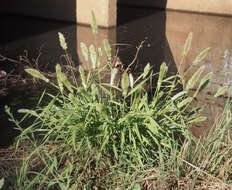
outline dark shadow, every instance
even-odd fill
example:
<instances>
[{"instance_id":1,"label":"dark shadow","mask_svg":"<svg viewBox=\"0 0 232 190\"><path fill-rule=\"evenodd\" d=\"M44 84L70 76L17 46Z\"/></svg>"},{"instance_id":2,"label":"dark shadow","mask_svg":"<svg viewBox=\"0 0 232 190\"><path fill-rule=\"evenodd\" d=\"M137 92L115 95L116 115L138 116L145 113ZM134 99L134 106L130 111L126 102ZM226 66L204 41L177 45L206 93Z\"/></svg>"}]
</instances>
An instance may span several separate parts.
<instances>
[{"instance_id":1,"label":"dark shadow","mask_svg":"<svg viewBox=\"0 0 232 190\"><path fill-rule=\"evenodd\" d=\"M167 0L119 0L117 1L118 5L118 12L117 16L118 20L118 24L122 24L130 21L133 20L139 19L139 18L148 16L149 15L154 14L154 8L158 10L159 9L163 10L166 8ZM133 7L136 9L132 12L125 12L125 8L127 7ZM141 8L147 8L142 10L144 11L141 11ZM126 13L126 15L124 14Z\"/></svg>"},{"instance_id":2,"label":"dark shadow","mask_svg":"<svg viewBox=\"0 0 232 190\"><path fill-rule=\"evenodd\" d=\"M135 67L135 71L142 71L144 67L149 62L153 67L155 71L159 71L159 67L164 60L169 66L169 72L176 72L176 68L172 54L170 50L168 42L166 38L166 13L165 9L167 1L163 0L119 0L118 7L118 17L117 24L118 22L117 33L117 43L122 44L127 44L120 47L119 56L122 62L127 65L133 60L137 50L136 47L143 41L145 41L144 45L138 57L139 64Z\"/></svg>"},{"instance_id":3,"label":"dark shadow","mask_svg":"<svg viewBox=\"0 0 232 190\"><path fill-rule=\"evenodd\" d=\"M1 3L0 13L14 14L30 16L41 18L56 20L70 22L76 22L76 1L74 0L70 1L56 0L41 0L37 1L25 0L2 0Z\"/></svg>"},{"instance_id":4,"label":"dark shadow","mask_svg":"<svg viewBox=\"0 0 232 190\"><path fill-rule=\"evenodd\" d=\"M30 37L57 30L70 26L70 23L66 23L62 22L48 20L39 18L35 18L27 16L20 16L16 15L2 14L0 17L1 26L0 35L2 36L0 39L0 45L3 45L14 41L21 40L25 38L30 38Z\"/></svg>"},{"instance_id":5,"label":"dark shadow","mask_svg":"<svg viewBox=\"0 0 232 190\"><path fill-rule=\"evenodd\" d=\"M24 0L2 0L0 8L0 16L1 28L0 32L1 36L5 36L0 38L0 45L5 44L8 42L17 40L44 33L66 27L72 23L76 22L76 1L71 1L65 2L62 0L42 0L38 1Z\"/></svg>"},{"instance_id":6,"label":"dark shadow","mask_svg":"<svg viewBox=\"0 0 232 190\"><path fill-rule=\"evenodd\" d=\"M0 7L0 20L1 24L0 37L0 54L9 58L16 59L23 54L24 50L27 50L29 59L32 60L37 58L37 57L41 48L41 55L38 63L41 70L45 72L53 72L57 63L65 64L65 61L59 57L64 53L64 52L60 46L58 36L58 32L62 32L65 36L68 45L68 49L75 63L78 59L76 54L77 50L76 37L76 24L72 24L76 19L76 1L72 1L66 2L58 0L43 0L39 1L23 0L3 0L2 4ZM21 115L17 114L17 109L26 107L27 108L33 108L38 100L39 99L30 100L35 96L39 97L40 93L45 87L42 86L34 89L32 86L20 83L20 78L26 77L21 65L6 60L4 61L0 61L0 70L4 70L9 76L4 83L4 79L0 79L0 92L5 88L6 94L0 93L0 124L1 128L0 139L0 147L7 147L12 144L17 133L17 132L14 128L14 124L8 120L8 115L5 113L4 106L9 105L18 119ZM19 75L19 78L12 82L13 75L15 76ZM26 65L28 63L22 63Z\"/></svg>"}]
</instances>

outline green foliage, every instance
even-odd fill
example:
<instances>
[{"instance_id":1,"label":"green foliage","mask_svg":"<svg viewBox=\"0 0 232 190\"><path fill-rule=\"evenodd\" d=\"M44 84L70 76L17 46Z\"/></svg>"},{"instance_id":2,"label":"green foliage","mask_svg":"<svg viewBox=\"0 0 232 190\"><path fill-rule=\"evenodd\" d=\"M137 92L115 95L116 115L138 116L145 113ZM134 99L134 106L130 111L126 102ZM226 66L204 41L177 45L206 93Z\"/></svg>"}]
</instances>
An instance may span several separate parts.
<instances>
[{"instance_id":1,"label":"green foliage","mask_svg":"<svg viewBox=\"0 0 232 190\"><path fill-rule=\"evenodd\" d=\"M0 179L0 189L2 189L4 184L4 178Z\"/></svg>"},{"instance_id":2,"label":"green foliage","mask_svg":"<svg viewBox=\"0 0 232 190\"><path fill-rule=\"evenodd\" d=\"M152 86L155 75L149 63L146 65L143 72L139 76L134 78L131 73L124 70L120 79L120 86L115 85L115 80L118 70L110 65L104 70L96 66L102 54L101 50L95 48L92 44L88 49L85 44L81 43L82 54L87 62L90 55L95 73L91 70L86 73L81 65L78 74L82 84L75 85L68 81L68 77L63 73L60 64L56 65L57 84L52 82L39 72L33 69L25 69L28 73L47 82L59 89L58 95L46 94L52 99L49 103L32 110L20 109L19 113L27 114L22 120L34 119L32 124L24 131L21 125L22 121L16 121L8 109L8 113L22 133L17 137L16 148L27 139L30 143L30 152L24 161L23 165L18 173L18 186L27 189L41 189L45 187L53 189L94 189L94 184L87 183L92 180L87 171L96 169L94 175L101 176L100 168L108 166L113 162L122 163L122 167L130 168L133 164L143 168L149 161L153 164L161 164L165 162L167 158L175 149L176 153L180 148L179 140L184 136L190 139L189 128L192 124L207 119L200 116L198 111L191 112L190 106L195 97L203 90L212 76L208 73L201 81L196 94L192 97L187 96L187 91L195 86L205 67L202 67L196 71L187 83L186 88L182 77L178 74L171 77L166 77L168 68L165 62L161 66L156 86ZM111 63L112 57L111 50L108 40L103 40L107 60ZM183 56L186 56L190 48L192 37L191 33L185 45ZM102 82L103 72L111 72L110 82ZM96 20L92 12L93 23L92 28L95 36L97 33ZM139 183L135 181L131 184L130 189L142 189ZM59 34L61 45L66 52L65 39ZM31 165L36 157L38 163L35 169ZM205 55L204 51L196 61L200 62Z\"/></svg>"},{"instance_id":3,"label":"green foliage","mask_svg":"<svg viewBox=\"0 0 232 190\"><path fill-rule=\"evenodd\" d=\"M215 98L220 96L224 94L225 94L228 89L228 86L223 86L225 87L220 88L216 93L214 96Z\"/></svg>"},{"instance_id":4,"label":"green foliage","mask_svg":"<svg viewBox=\"0 0 232 190\"><path fill-rule=\"evenodd\" d=\"M91 20L92 18L91 26L94 37L95 35L95 38L98 32L98 26L96 20L95 14L94 13L92 9L91 14Z\"/></svg>"}]
</instances>

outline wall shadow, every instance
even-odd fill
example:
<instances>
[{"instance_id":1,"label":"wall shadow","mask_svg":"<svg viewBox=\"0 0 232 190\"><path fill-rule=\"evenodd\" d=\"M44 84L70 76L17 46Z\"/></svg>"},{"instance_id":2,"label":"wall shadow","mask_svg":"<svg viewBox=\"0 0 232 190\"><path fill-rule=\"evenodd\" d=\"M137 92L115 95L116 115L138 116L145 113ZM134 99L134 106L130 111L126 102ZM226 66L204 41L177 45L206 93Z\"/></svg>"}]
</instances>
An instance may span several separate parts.
<instances>
[{"instance_id":1,"label":"wall shadow","mask_svg":"<svg viewBox=\"0 0 232 190\"><path fill-rule=\"evenodd\" d=\"M10 0L12 1L6 0L2 0L1 4L3 8L0 8L0 12L4 13L15 14L30 16L49 19L67 21L71 22L75 22L76 20L76 1L74 0L67 1L59 0L41 0L37 1L25 0Z\"/></svg>"},{"instance_id":2,"label":"wall shadow","mask_svg":"<svg viewBox=\"0 0 232 190\"><path fill-rule=\"evenodd\" d=\"M119 56L121 60L124 64L128 64L132 61L137 50L136 47L143 41L145 41L144 46L141 51L138 57L138 61L139 63L135 69L137 71L142 70L144 66L148 63L152 65L155 71L159 71L159 67L164 60L169 66L169 72L176 72L176 68L174 60L166 37L166 13L165 8L168 1L162 0L147 0L143 1L139 0L119 0L118 4L117 37L117 44L125 44L120 47Z\"/></svg>"},{"instance_id":3,"label":"wall shadow","mask_svg":"<svg viewBox=\"0 0 232 190\"><path fill-rule=\"evenodd\" d=\"M66 27L72 23L76 22L76 1L71 1L65 2L65 4L63 0L43 0L37 1L23 0L17 1L19 0L12 0L10 1L6 0L2 0L0 8L0 13L1 29L0 34L5 37L0 39L0 44L4 44L8 42L17 40L44 33L60 29Z\"/></svg>"}]
</instances>

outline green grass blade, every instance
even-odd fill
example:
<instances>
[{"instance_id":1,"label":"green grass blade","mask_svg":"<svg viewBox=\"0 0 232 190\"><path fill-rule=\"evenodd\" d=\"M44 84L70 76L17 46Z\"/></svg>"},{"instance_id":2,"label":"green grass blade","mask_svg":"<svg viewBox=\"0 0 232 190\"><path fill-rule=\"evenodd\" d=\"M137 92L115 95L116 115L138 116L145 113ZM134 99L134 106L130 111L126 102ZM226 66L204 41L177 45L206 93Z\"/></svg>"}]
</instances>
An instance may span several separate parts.
<instances>
[{"instance_id":1,"label":"green grass blade","mask_svg":"<svg viewBox=\"0 0 232 190\"><path fill-rule=\"evenodd\" d=\"M193 88L197 82L199 80L200 76L204 70L205 68L205 66L201 66L192 76L189 80L186 86L186 90L188 91L188 90Z\"/></svg>"},{"instance_id":2,"label":"green grass blade","mask_svg":"<svg viewBox=\"0 0 232 190\"><path fill-rule=\"evenodd\" d=\"M73 93L73 89L71 84L68 80L65 74L63 73L61 73L61 78L62 82L68 90L72 93Z\"/></svg>"},{"instance_id":3,"label":"green grass blade","mask_svg":"<svg viewBox=\"0 0 232 190\"><path fill-rule=\"evenodd\" d=\"M189 97L185 99L179 103L178 104L177 106L178 108L179 109L188 104L192 102L193 98L191 97Z\"/></svg>"},{"instance_id":4,"label":"green grass blade","mask_svg":"<svg viewBox=\"0 0 232 190\"><path fill-rule=\"evenodd\" d=\"M129 77L130 87L133 88L134 86L134 79L132 74L130 72Z\"/></svg>"},{"instance_id":5,"label":"green grass blade","mask_svg":"<svg viewBox=\"0 0 232 190\"><path fill-rule=\"evenodd\" d=\"M149 63L145 66L143 74L143 79L147 76L151 68L150 65L150 63Z\"/></svg>"},{"instance_id":6,"label":"green grass blade","mask_svg":"<svg viewBox=\"0 0 232 190\"><path fill-rule=\"evenodd\" d=\"M86 88L87 88L86 79L85 73L83 67L81 66L79 66L79 71L81 78L83 87Z\"/></svg>"},{"instance_id":7,"label":"green grass blade","mask_svg":"<svg viewBox=\"0 0 232 190\"><path fill-rule=\"evenodd\" d=\"M226 92L228 88L228 86L225 86L223 87L217 91L215 95L213 96L216 98L226 93Z\"/></svg>"},{"instance_id":8,"label":"green grass blade","mask_svg":"<svg viewBox=\"0 0 232 190\"><path fill-rule=\"evenodd\" d=\"M117 68L113 68L111 71L111 76L110 85L114 85L114 83L116 76L118 72L118 69Z\"/></svg>"},{"instance_id":9,"label":"green grass blade","mask_svg":"<svg viewBox=\"0 0 232 190\"><path fill-rule=\"evenodd\" d=\"M196 97L202 90L206 88L206 87L209 83L212 77L213 73L211 72L207 74L202 78L202 81L201 79L200 83L196 91L197 92L195 92L193 97Z\"/></svg>"},{"instance_id":10,"label":"green grass blade","mask_svg":"<svg viewBox=\"0 0 232 190\"><path fill-rule=\"evenodd\" d=\"M88 50L87 45L86 47L85 43L81 42L80 44L82 55L83 55L86 62L88 62L89 53Z\"/></svg>"},{"instance_id":11,"label":"green grass blade","mask_svg":"<svg viewBox=\"0 0 232 190\"><path fill-rule=\"evenodd\" d=\"M208 118L204 116L202 116L197 118L196 118L188 122L188 124L200 122L204 121Z\"/></svg>"},{"instance_id":12,"label":"green grass blade","mask_svg":"<svg viewBox=\"0 0 232 190\"><path fill-rule=\"evenodd\" d=\"M185 43L183 52L182 53L182 57L185 57L188 53L190 49L192 41L193 34L194 33L190 32Z\"/></svg>"},{"instance_id":13,"label":"green grass blade","mask_svg":"<svg viewBox=\"0 0 232 190\"><path fill-rule=\"evenodd\" d=\"M60 32L58 32L58 34L60 45L65 52L67 49L67 43L66 43L64 35Z\"/></svg>"},{"instance_id":14,"label":"green grass blade","mask_svg":"<svg viewBox=\"0 0 232 190\"><path fill-rule=\"evenodd\" d=\"M211 49L212 48L207 48L205 49L197 56L193 62L193 65L197 65L199 63L206 57L208 53Z\"/></svg>"},{"instance_id":15,"label":"green grass blade","mask_svg":"<svg viewBox=\"0 0 232 190\"><path fill-rule=\"evenodd\" d=\"M39 116L36 112L36 111L28 109L19 109L18 112L19 113L29 114L38 118Z\"/></svg>"},{"instance_id":16,"label":"green grass blade","mask_svg":"<svg viewBox=\"0 0 232 190\"><path fill-rule=\"evenodd\" d=\"M121 85L123 92L123 96L126 96L128 91L129 85L129 78L127 72L124 72L121 80Z\"/></svg>"},{"instance_id":17,"label":"green grass blade","mask_svg":"<svg viewBox=\"0 0 232 190\"><path fill-rule=\"evenodd\" d=\"M36 78L38 78L48 83L49 81L49 79L47 78L38 71L34 69L25 69L25 71L31 75Z\"/></svg>"},{"instance_id":18,"label":"green grass blade","mask_svg":"<svg viewBox=\"0 0 232 190\"><path fill-rule=\"evenodd\" d=\"M98 48L98 52L97 61L97 66L100 67L101 63L101 57L103 56L102 49L100 48Z\"/></svg>"},{"instance_id":19,"label":"green grass blade","mask_svg":"<svg viewBox=\"0 0 232 190\"><path fill-rule=\"evenodd\" d=\"M160 67L159 77L158 81L157 90L158 93L161 87L162 82L166 72L167 72L168 67L167 67L165 62L164 61Z\"/></svg>"},{"instance_id":20,"label":"green grass blade","mask_svg":"<svg viewBox=\"0 0 232 190\"><path fill-rule=\"evenodd\" d=\"M95 15L93 9L91 12L91 25L92 31L94 35L95 36L96 36L98 32L98 25L97 24Z\"/></svg>"},{"instance_id":21,"label":"green grass blade","mask_svg":"<svg viewBox=\"0 0 232 190\"><path fill-rule=\"evenodd\" d=\"M96 53L94 45L91 44L89 48L91 63L92 61L92 68L95 69L96 69L97 57L97 53Z\"/></svg>"},{"instance_id":22,"label":"green grass blade","mask_svg":"<svg viewBox=\"0 0 232 190\"><path fill-rule=\"evenodd\" d=\"M4 178L0 179L0 189L2 189L4 184Z\"/></svg>"},{"instance_id":23,"label":"green grass blade","mask_svg":"<svg viewBox=\"0 0 232 190\"><path fill-rule=\"evenodd\" d=\"M144 80L137 85L132 89L130 91L127 96L130 96L131 95L140 89L142 89L143 85L146 83L149 78L148 78Z\"/></svg>"},{"instance_id":24,"label":"green grass blade","mask_svg":"<svg viewBox=\"0 0 232 190\"><path fill-rule=\"evenodd\" d=\"M63 93L63 86L62 78L61 74L62 76L61 67L58 63L56 66L56 72L58 85L60 89L61 93Z\"/></svg>"},{"instance_id":25,"label":"green grass blade","mask_svg":"<svg viewBox=\"0 0 232 190\"><path fill-rule=\"evenodd\" d=\"M187 91L182 91L178 93L170 99L173 101L174 101L187 94Z\"/></svg>"},{"instance_id":26,"label":"green grass blade","mask_svg":"<svg viewBox=\"0 0 232 190\"><path fill-rule=\"evenodd\" d=\"M108 59L110 62L112 58L111 49L109 42L107 39L105 39L103 40L104 48L104 49L106 53Z\"/></svg>"}]
</instances>

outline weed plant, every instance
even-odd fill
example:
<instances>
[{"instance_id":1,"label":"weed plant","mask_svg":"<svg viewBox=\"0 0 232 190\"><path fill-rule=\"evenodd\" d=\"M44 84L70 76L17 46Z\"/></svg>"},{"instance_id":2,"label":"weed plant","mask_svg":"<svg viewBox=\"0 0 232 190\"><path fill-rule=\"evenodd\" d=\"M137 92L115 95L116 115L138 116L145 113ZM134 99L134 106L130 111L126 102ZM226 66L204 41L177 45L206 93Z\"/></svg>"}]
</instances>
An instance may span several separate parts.
<instances>
[{"instance_id":1,"label":"weed plant","mask_svg":"<svg viewBox=\"0 0 232 190\"><path fill-rule=\"evenodd\" d=\"M16 120L10 111L10 107L5 107L10 117L21 132L15 143L16 150L22 147L25 153L22 167L16 170L15 189L74 189L141 189L141 184L148 189L155 188L154 178L158 182L173 176L179 179L187 169L191 174L194 163L199 163L192 173L209 169L211 164L216 164L215 168L210 168L211 173L229 176L232 169L223 171L216 165L224 159L216 157L215 152L220 153L223 144L210 143L193 145L194 139L189 132L189 128L192 124L205 120L200 114L201 107L190 107L192 103L209 82L213 73L208 73L200 81L200 76L204 70L204 66L200 67L186 83L182 75L166 76L168 68L165 63L161 64L159 73L153 73L152 68L148 63L145 67L144 71L135 79L128 69L123 70L119 86L115 83L115 78L120 69L111 65L113 59L108 41L104 40L104 48L107 64L103 67L99 67L102 60L102 50L92 45L88 48L85 44L81 43L82 52L86 62L92 62L92 68L86 72L80 64L78 74L72 69L72 81L62 72L62 68L58 63L56 67L57 83L52 82L38 71L32 68L26 69L27 73L52 85L60 92L56 95L43 93L35 109L20 109L19 112L26 115L20 120ZM60 46L64 49L68 64L73 67L71 60L67 52L68 48L63 35L59 33ZM192 38L191 33L186 41L182 57L182 62L189 51ZM194 65L198 64L206 55L209 50L207 47L194 61ZM97 39L97 27L94 14L92 14L93 21L92 25L93 33ZM29 127L25 128L20 124L26 119L34 121ZM110 81L106 82L101 77L106 71L111 73ZM197 89L194 95L190 97L187 92L198 84ZM41 103L45 95L52 99L45 106ZM231 158L227 149L223 155L228 156L229 161L224 164L225 168L230 164ZM221 95L227 89L223 89L216 94ZM200 155L198 146L205 150ZM180 142L185 142L183 148ZM155 86L153 80L157 78ZM81 82L77 83L80 77ZM26 141L27 145L23 146Z\"/></svg>"}]
</instances>

